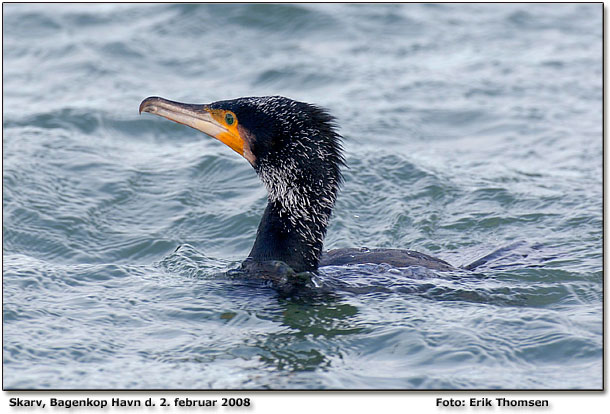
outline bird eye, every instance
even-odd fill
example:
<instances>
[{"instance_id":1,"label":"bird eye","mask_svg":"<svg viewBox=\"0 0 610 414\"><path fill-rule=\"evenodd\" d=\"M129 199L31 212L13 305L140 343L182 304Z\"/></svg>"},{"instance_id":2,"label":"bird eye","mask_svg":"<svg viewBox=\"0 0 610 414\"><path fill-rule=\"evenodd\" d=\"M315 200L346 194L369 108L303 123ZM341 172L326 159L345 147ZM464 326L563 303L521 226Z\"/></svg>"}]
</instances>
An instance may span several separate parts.
<instances>
[{"instance_id":1,"label":"bird eye","mask_svg":"<svg viewBox=\"0 0 610 414\"><path fill-rule=\"evenodd\" d=\"M235 122L235 118L234 117L231 113L227 113L225 116L225 120L226 124L230 126L231 125Z\"/></svg>"}]
</instances>

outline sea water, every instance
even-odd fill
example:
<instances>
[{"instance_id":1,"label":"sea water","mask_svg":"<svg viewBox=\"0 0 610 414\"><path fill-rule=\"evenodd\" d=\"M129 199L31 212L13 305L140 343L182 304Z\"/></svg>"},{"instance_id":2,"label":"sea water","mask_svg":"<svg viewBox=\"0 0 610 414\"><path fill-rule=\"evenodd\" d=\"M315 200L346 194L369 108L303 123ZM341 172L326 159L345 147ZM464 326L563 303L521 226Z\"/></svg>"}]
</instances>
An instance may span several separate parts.
<instances>
[{"instance_id":1,"label":"sea water","mask_svg":"<svg viewBox=\"0 0 610 414\"><path fill-rule=\"evenodd\" d=\"M143 389L598 389L602 388L602 4L207 4L3 4L3 385L7 389L114 388ZM516 243L515 251L472 272L433 272L418 268L397 269L381 264L321 269L320 279L341 287L331 295L287 298L271 286L222 277L249 254L266 201L266 192L249 164L224 145L192 129L137 111L141 100L152 95L195 104L246 96L281 95L323 106L336 116L348 166L324 247L391 247L418 250L463 267L496 249Z\"/></svg>"}]
</instances>

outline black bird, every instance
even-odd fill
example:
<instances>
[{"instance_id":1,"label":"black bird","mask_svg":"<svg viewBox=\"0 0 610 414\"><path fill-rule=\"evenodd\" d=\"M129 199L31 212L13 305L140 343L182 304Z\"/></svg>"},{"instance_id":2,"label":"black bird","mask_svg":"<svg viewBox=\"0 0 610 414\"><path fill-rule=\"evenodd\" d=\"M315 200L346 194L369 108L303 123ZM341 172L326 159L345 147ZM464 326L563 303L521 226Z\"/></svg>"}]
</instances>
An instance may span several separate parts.
<instances>
[{"instance_id":1,"label":"black bird","mask_svg":"<svg viewBox=\"0 0 610 414\"><path fill-rule=\"evenodd\" d=\"M340 136L336 131L334 119L325 109L279 96L242 98L215 102L210 104L187 104L156 97L146 98L140 105L139 112L148 112L191 127L219 140L249 161L266 187L268 194L268 204L259 225L254 245L244 265L275 261L283 262L296 272L316 271L320 266L366 263L386 263L395 267L420 266L435 270L456 270L448 262L420 253L401 249L336 249L323 253L323 242L339 188L342 182L341 167L345 166Z\"/></svg>"}]
</instances>

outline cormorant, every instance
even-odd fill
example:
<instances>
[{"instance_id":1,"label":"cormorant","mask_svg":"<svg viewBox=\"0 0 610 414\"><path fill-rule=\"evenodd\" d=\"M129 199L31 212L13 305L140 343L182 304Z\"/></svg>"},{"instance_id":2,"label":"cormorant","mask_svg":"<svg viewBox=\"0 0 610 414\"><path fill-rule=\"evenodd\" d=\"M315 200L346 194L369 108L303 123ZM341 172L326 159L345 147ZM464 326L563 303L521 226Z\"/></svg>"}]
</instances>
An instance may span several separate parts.
<instances>
[{"instance_id":1,"label":"cormorant","mask_svg":"<svg viewBox=\"0 0 610 414\"><path fill-rule=\"evenodd\" d=\"M342 265L361 263L386 263L395 267L420 266L435 270L456 270L453 266L442 260L414 251L399 249L337 249L323 252L323 241L342 179L341 168L345 165L340 136L337 132L334 119L325 109L279 96L264 97L251 97L220 101L209 104L187 104L156 97L145 98L139 108L139 112L148 112L191 127L219 140L241 155L252 165L268 192L268 203L259 226L253 248L243 266L272 261L283 262L296 272L316 271L319 266Z\"/></svg>"}]
</instances>

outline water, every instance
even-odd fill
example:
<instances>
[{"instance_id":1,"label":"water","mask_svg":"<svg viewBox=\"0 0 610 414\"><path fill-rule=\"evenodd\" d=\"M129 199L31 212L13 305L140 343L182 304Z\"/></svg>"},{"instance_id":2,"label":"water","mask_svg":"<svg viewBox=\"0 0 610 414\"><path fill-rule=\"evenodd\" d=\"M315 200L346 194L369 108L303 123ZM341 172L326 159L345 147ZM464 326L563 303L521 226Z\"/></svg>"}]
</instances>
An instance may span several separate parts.
<instances>
[{"instance_id":1,"label":"water","mask_svg":"<svg viewBox=\"0 0 610 414\"><path fill-rule=\"evenodd\" d=\"M79 4L3 4L3 190L4 388L270 388L279 389L602 388L602 4L203 5ZM184 126L138 112L139 101L151 94L191 103L276 93L327 107L339 120L349 166L328 233L326 248L362 246L410 248L439 257L457 266L466 265L500 247L523 241L509 257L492 262L475 272L442 273L371 265L324 269L319 277L337 288L335 294L312 297L285 297L265 284L222 276L248 255L267 196L250 165L220 143Z\"/></svg>"}]
</instances>

